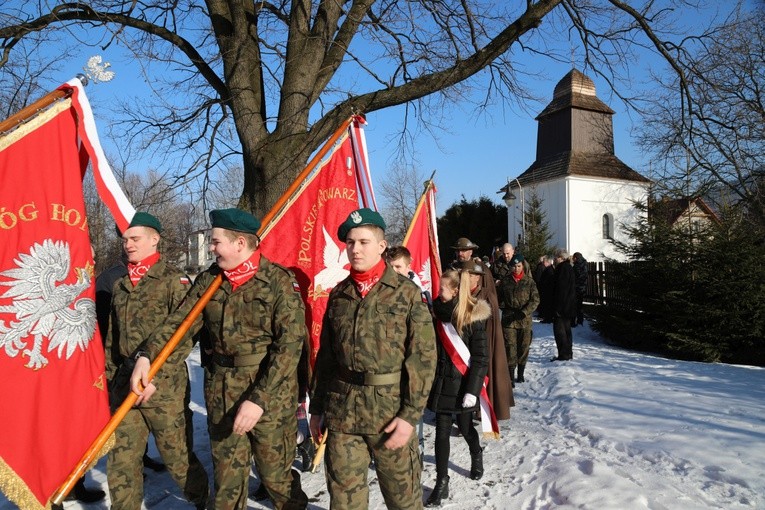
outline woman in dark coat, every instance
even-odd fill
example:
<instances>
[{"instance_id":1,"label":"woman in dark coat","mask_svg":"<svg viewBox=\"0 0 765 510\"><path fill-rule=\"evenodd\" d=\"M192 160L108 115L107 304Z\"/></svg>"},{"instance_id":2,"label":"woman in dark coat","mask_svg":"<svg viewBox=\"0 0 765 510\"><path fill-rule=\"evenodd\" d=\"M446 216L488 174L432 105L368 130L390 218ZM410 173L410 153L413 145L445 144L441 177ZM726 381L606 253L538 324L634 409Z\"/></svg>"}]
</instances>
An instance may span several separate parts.
<instances>
[{"instance_id":1,"label":"woman in dark coat","mask_svg":"<svg viewBox=\"0 0 765 510\"><path fill-rule=\"evenodd\" d=\"M474 299L470 294L469 273L463 270L461 276L453 269L442 274L439 296L433 303L433 309L436 320L452 326L470 353L467 372L463 376L452 361L440 338L438 342L438 359L434 381L427 405L428 409L436 413L436 428L435 451L437 480L435 486L426 503L426 507L440 506L442 499L448 499L448 467L451 431L454 415L462 436L468 444L471 457L471 478L478 481L483 474L482 450L478 433L472 423L473 412L479 410L479 397L488 369L488 352L486 332L486 323L491 315L491 309L487 301Z\"/></svg>"}]
</instances>

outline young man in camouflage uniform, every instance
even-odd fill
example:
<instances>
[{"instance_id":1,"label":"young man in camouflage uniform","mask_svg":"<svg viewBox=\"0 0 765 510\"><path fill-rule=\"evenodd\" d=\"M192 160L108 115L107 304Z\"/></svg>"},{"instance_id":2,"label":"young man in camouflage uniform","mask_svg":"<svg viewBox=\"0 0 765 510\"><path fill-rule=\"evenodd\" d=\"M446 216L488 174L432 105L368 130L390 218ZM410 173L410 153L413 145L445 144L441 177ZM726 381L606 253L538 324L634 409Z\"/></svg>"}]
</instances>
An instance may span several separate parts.
<instances>
[{"instance_id":1,"label":"young man in camouflage uniform","mask_svg":"<svg viewBox=\"0 0 765 510\"><path fill-rule=\"evenodd\" d=\"M503 279L501 283L500 304L502 311L502 324L508 363L509 372L516 382L525 382L525 368L532 339L532 315L539 303L539 296L536 284L526 268L522 254L515 254L510 260L508 265L512 270L510 276ZM516 365L518 369L517 378L515 376Z\"/></svg>"},{"instance_id":2,"label":"young man in camouflage uniform","mask_svg":"<svg viewBox=\"0 0 765 510\"><path fill-rule=\"evenodd\" d=\"M327 433L325 472L333 510L368 508L367 473L371 451L374 456L380 488L388 508L407 509L422 508L421 469L417 437L413 429L421 417L434 377L436 354L435 334L430 315L417 286L407 278L396 273L381 257L387 245L384 239L385 223L379 214L369 209L361 209L353 212L337 231L339 239L345 242L352 273L331 291L321 333L321 343L316 362L310 405L311 431L315 439Z\"/></svg>"},{"instance_id":3,"label":"young man in camouflage uniform","mask_svg":"<svg viewBox=\"0 0 765 510\"><path fill-rule=\"evenodd\" d=\"M193 452L193 433L192 414L188 407L190 390L187 366L182 357L175 356L168 361L153 382L156 394L150 403L146 402L130 410L115 432L116 445L108 454L107 475L112 508L131 510L141 508L143 497L143 457L150 431L155 435L157 447L171 475L183 491L185 497L199 508L205 508L208 495L208 478L203 466ZM118 407L129 393L129 379L136 354L141 350L143 340L167 318L182 302L190 286L185 274L165 262L158 252L161 228L160 222L149 213L137 212L122 237L128 273L114 283L111 302L109 326L106 337L106 368L112 408Z\"/></svg>"},{"instance_id":4,"label":"young man in camouflage uniform","mask_svg":"<svg viewBox=\"0 0 765 510\"><path fill-rule=\"evenodd\" d=\"M291 469L296 447L297 366L307 334L304 306L297 283L291 272L263 257L258 249L260 222L250 214L235 208L211 211L212 235L211 247L217 263L197 278L183 305L146 343L145 353L137 360L130 387L146 401L153 391L147 380L150 359L154 358L216 276L223 271L224 281L188 332L192 336L204 325L210 336L212 347L212 366L206 371L205 391L215 484L215 510L245 509L247 505L249 474L253 456L260 477L276 509L304 509L307 505L307 497L301 488L299 473ZM191 343L189 339L180 349L188 353Z\"/></svg>"}]
</instances>

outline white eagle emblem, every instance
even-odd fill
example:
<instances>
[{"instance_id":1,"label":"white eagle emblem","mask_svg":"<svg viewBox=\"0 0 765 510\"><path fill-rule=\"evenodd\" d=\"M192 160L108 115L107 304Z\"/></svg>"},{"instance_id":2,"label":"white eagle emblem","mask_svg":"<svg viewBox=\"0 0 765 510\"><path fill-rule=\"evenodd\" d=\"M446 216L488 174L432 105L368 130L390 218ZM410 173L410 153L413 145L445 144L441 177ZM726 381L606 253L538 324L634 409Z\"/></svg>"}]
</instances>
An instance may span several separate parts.
<instances>
[{"instance_id":1,"label":"white eagle emblem","mask_svg":"<svg viewBox=\"0 0 765 510\"><path fill-rule=\"evenodd\" d=\"M425 291L432 292L431 269L430 256L423 262L421 270L418 275L421 285L420 285L424 292Z\"/></svg>"},{"instance_id":2,"label":"white eagle emblem","mask_svg":"<svg viewBox=\"0 0 765 510\"><path fill-rule=\"evenodd\" d=\"M357 211L355 211L350 214L351 219L354 224L358 224L362 221L362 217L360 213Z\"/></svg>"},{"instance_id":3,"label":"white eagle emblem","mask_svg":"<svg viewBox=\"0 0 765 510\"><path fill-rule=\"evenodd\" d=\"M96 324L95 302L90 298L76 298L91 285L92 267L89 263L83 268L74 268L78 280L71 284L56 284L67 279L70 273L70 252L69 243L47 239L41 244L35 243L27 254L22 253L14 261L17 267L0 272L0 276L11 279L7 281L0 281L0 285L9 287L2 297L14 299L11 306L0 306L0 314L15 314L15 320L0 320L0 348L4 348L7 355L14 358L23 348L22 355L30 357L27 367L37 370L47 365L49 360L43 355L43 339L48 338L47 354L57 349L57 357L69 359L77 347L84 351L93 336ZM27 348L30 336L33 340L33 348Z\"/></svg>"},{"instance_id":4,"label":"white eagle emblem","mask_svg":"<svg viewBox=\"0 0 765 510\"><path fill-rule=\"evenodd\" d=\"M314 280L314 294L318 296L323 292L327 292L348 276L349 270L345 267L350 263L345 245L338 246L323 226L322 228L325 241L325 246L323 252L323 260L324 268L315 275Z\"/></svg>"}]
</instances>

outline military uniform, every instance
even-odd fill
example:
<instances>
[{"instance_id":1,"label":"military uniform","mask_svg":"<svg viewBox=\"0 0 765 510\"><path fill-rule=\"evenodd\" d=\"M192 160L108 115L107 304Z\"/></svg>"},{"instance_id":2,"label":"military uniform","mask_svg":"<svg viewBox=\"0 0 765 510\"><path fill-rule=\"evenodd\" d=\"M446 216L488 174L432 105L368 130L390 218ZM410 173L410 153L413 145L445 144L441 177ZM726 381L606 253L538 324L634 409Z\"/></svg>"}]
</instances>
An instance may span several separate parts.
<instances>
[{"instance_id":1,"label":"military uniform","mask_svg":"<svg viewBox=\"0 0 765 510\"><path fill-rule=\"evenodd\" d=\"M532 315L539 304L539 295L537 287L528 271L524 270L523 278L516 282L512 275L505 278L501 281L501 297L500 306L502 310L502 325L508 364L510 374L513 375L517 365L519 369L518 379L521 383L528 356L532 337Z\"/></svg>"},{"instance_id":2,"label":"military uniform","mask_svg":"<svg viewBox=\"0 0 765 510\"><path fill-rule=\"evenodd\" d=\"M414 433L405 448L387 449L383 445L388 436L383 430L396 416L415 426L421 417L434 377L436 354L435 335L430 314L416 285L387 266L380 279L362 300L351 277L346 278L331 291L323 324L320 347L316 361L310 412L315 415L323 415L328 434L326 456L326 477L333 509L356 509L368 507L367 469L370 459L369 450L373 452L381 490L388 508L412 509L422 507L421 470L417 437Z\"/></svg>"},{"instance_id":3,"label":"military uniform","mask_svg":"<svg viewBox=\"0 0 765 510\"><path fill-rule=\"evenodd\" d=\"M188 407L190 391L187 367L184 361L190 347L183 352L178 352L171 357L154 380L157 391L152 400L130 410L115 432L116 445L108 454L107 473L112 509L140 509L143 498L143 456L150 431L154 434L158 449L171 475L182 489L186 498L197 506L205 505L208 494L208 478L203 466L193 452L193 433L192 414ZM182 302L189 288L189 280L182 272L168 265L160 258L134 287L127 275L114 283L109 327L106 339L106 374L109 381L110 398L113 409L118 406L129 391L129 377L134 356L141 347L144 339L159 326Z\"/></svg>"},{"instance_id":4,"label":"military uniform","mask_svg":"<svg viewBox=\"0 0 765 510\"><path fill-rule=\"evenodd\" d=\"M255 275L235 290L226 278L189 331L192 335L200 329L204 321L213 348L212 365L205 373L205 396L214 469L215 509L245 509L247 505L249 473L253 456L260 477L277 509L306 508L307 497L300 487L299 474L291 470L296 448L297 364L307 335L304 306L294 276L286 269L261 256L258 270ZM146 348L151 360L157 355L166 341L221 270L215 264L197 278L184 304L165 326L148 340ZM263 414L253 429L243 436L233 433L233 424L240 404L246 400L252 401L263 409Z\"/></svg>"}]
</instances>

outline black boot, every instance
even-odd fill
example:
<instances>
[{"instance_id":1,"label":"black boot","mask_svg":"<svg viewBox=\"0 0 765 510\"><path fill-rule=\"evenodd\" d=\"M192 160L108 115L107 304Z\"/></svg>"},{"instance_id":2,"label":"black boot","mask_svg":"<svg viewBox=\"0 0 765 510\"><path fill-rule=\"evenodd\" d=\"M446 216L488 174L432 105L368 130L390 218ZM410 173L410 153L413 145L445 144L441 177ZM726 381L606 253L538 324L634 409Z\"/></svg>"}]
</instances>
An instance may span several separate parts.
<instances>
[{"instance_id":1,"label":"black boot","mask_svg":"<svg viewBox=\"0 0 765 510\"><path fill-rule=\"evenodd\" d=\"M443 500L449 498L449 490L448 486L449 480L449 475L437 478L436 484L426 502L425 507L436 507L440 506Z\"/></svg>"},{"instance_id":2,"label":"black boot","mask_svg":"<svg viewBox=\"0 0 765 510\"><path fill-rule=\"evenodd\" d=\"M517 382L521 383L525 382L524 374L525 370L525 365L519 365L518 367L518 371Z\"/></svg>"},{"instance_id":3,"label":"black boot","mask_svg":"<svg viewBox=\"0 0 765 510\"><path fill-rule=\"evenodd\" d=\"M515 367L511 367L510 370L511 387L515 387L515 379L516 381L515 374Z\"/></svg>"},{"instance_id":4,"label":"black boot","mask_svg":"<svg viewBox=\"0 0 765 510\"><path fill-rule=\"evenodd\" d=\"M475 453L471 453L471 468L470 475L471 479L476 480L481 479L484 473L483 461L482 454L482 449Z\"/></svg>"},{"instance_id":5,"label":"black boot","mask_svg":"<svg viewBox=\"0 0 765 510\"><path fill-rule=\"evenodd\" d=\"M74 496L74 499L84 503L91 503L103 500L105 497L105 491L98 489L87 489L84 484L84 478L80 478L74 487L72 492Z\"/></svg>"},{"instance_id":6,"label":"black boot","mask_svg":"<svg viewBox=\"0 0 765 510\"><path fill-rule=\"evenodd\" d=\"M159 461L155 460L145 453L143 457L143 463L144 467L151 469L156 472L161 472L166 470L166 465Z\"/></svg>"}]
</instances>

